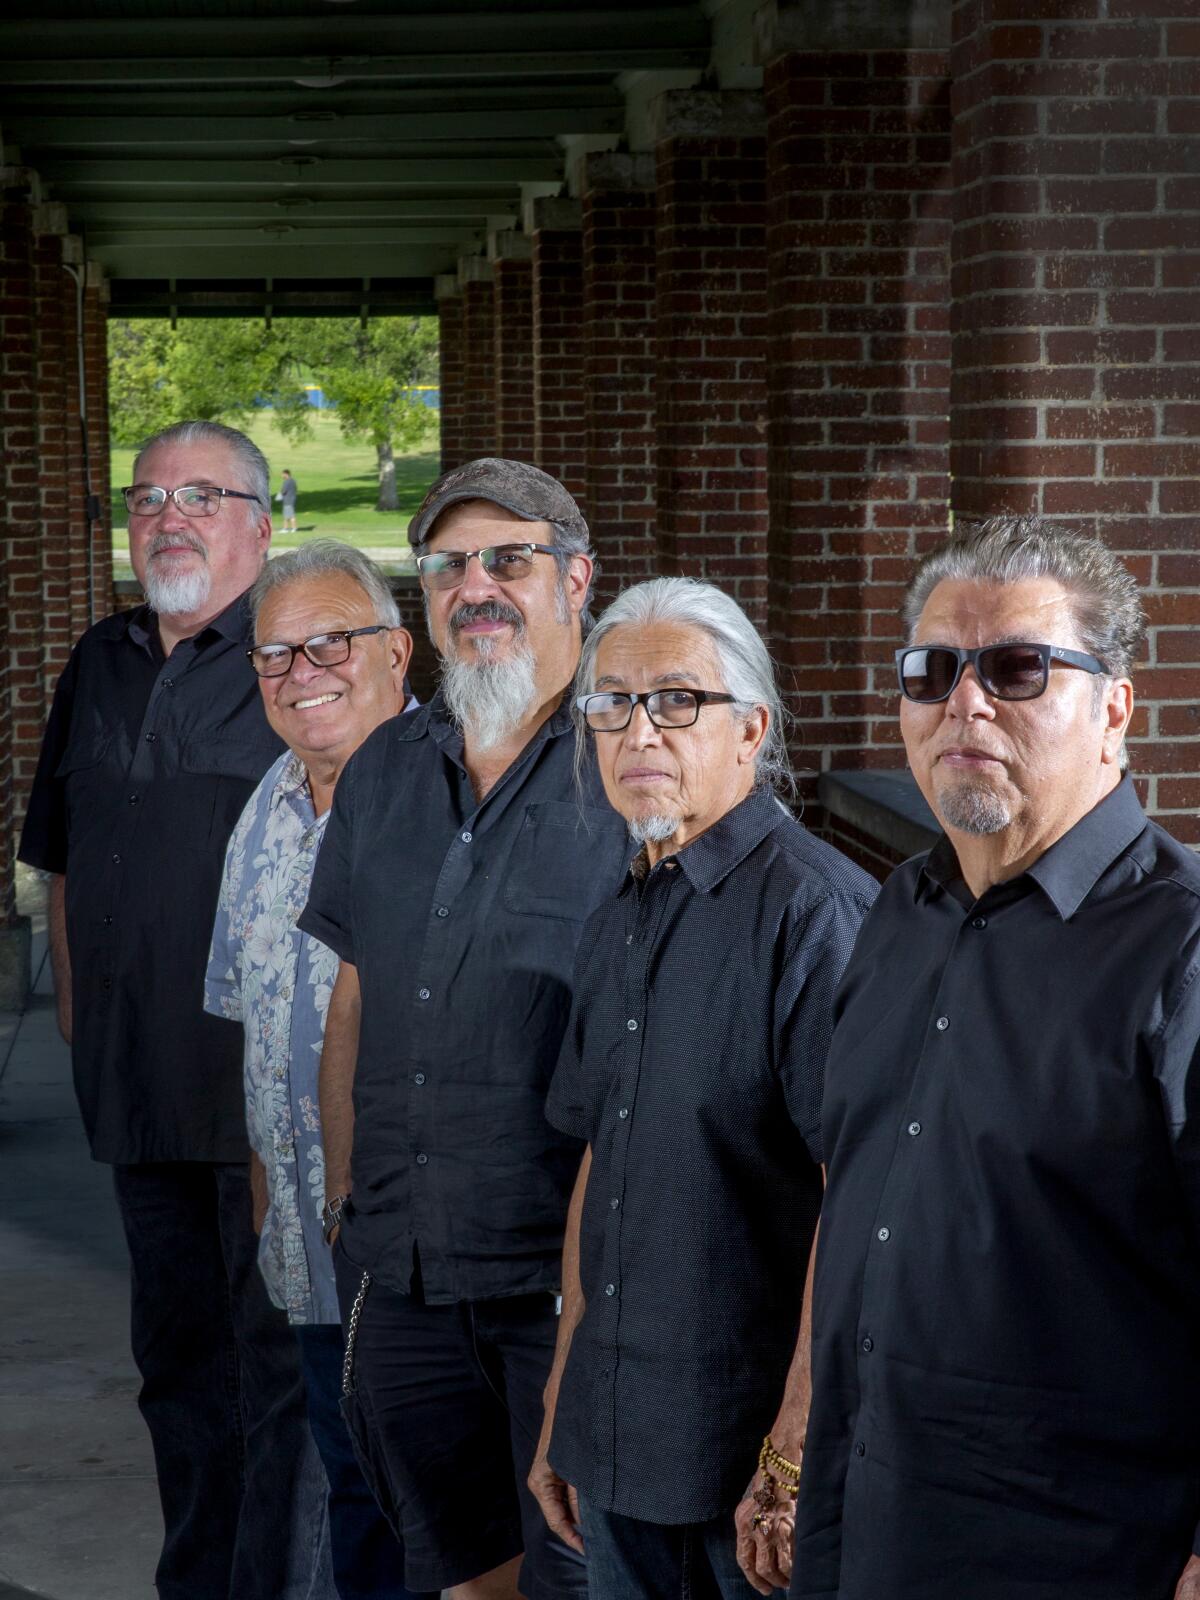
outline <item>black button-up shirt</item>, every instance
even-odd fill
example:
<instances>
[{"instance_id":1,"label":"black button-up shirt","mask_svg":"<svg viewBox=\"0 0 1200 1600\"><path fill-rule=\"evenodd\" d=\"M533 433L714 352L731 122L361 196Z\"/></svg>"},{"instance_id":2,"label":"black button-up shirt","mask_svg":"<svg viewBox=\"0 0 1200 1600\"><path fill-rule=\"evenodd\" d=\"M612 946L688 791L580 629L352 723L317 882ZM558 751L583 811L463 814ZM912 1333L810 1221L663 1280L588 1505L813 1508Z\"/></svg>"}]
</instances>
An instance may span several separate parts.
<instances>
[{"instance_id":1,"label":"black button-up shirt","mask_svg":"<svg viewBox=\"0 0 1200 1600\"><path fill-rule=\"evenodd\" d=\"M186 1160L248 1160L241 1078L241 1029L203 1012L203 982L227 838L259 779L284 747L266 722L257 682L243 653L252 640L248 612L240 598L200 633L163 656L154 614L146 607L108 617L80 639L58 683L30 800L19 856L30 865L66 876L66 917L72 968L74 1081L94 1158L116 1163Z\"/></svg>"},{"instance_id":2,"label":"black button-up shirt","mask_svg":"<svg viewBox=\"0 0 1200 1600\"><path fill-rule=\"evenodd\" d=\"M769 792L758 791L639 883L634 874L588 924L577 959L574 1006L547 1108L556 1126L591 1143L593 1154L581 1226L581 1282L587 1308L573 1338L558 1404L550 1457L556 1469L591 1501L620 1514L661 1523L702 1522L730 1508L753 1472L759 1445L775 1414L797 1337L807 1262L820 1202L820 1103L834 992L877 884L836 851L807 833Z\"/></svg>"},{"instance_id":3,"label":"black button-up shirt","mask_svg":"<svg viewBox=\"0 0 1200 1600\"><path fill-rule=\"evenodd\" d=\"M354 1091L353 1197L339 1237L350 1259L399 1292L411 1292L414 1246L418 1249L423 1297L430 1305L532 1292L557 1285L567 1203L581 1148L549 1127L542 1108L569 1011L571 962L587 914L619 884L630 854L623 823L608 806L593 767L586 768L582 795L573 774L574 732L565 705L548 720L501 779L477 802L463 759L463 743L437 695L432 703L379 729L358 749L341 776L301 926L356 966L363 1000Z\"/></svg>"},{"instance_id":4,"label":"black button-up shirt","mask_svg":"<svg viewBox=\"0 0 1200 1600\"><path fill-rule=\"evenodd\" d=\"M1022 875L971 899L947 840L894 873L865 924L840 992L822 1119L828 1174L814 1293L814 1394L798 1511L792 1595L887 1600L1170 1600L1200 1513L1200 860L1144 817L1128 778Z\"/></svg>"}]
</instances>

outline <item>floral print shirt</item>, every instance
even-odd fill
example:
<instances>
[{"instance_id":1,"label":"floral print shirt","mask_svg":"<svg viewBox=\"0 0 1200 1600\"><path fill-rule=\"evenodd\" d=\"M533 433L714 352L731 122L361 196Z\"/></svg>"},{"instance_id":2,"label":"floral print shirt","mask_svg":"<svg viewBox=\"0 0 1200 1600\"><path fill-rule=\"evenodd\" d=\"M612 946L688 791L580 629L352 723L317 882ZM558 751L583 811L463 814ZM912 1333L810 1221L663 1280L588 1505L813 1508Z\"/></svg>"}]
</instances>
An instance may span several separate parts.
<instances>
[{"instance_id":1,"label":"floral print shirt","mask_svg":"<svg viewBox=\"0 0 1200 1600\"><path fill-rule=\"evenodd\" d=\"M246 1120L250 1143L265 1167L269 1205L259 1244L259 1265L271 1298L294 1323L337 1323L339 1318L330 1253L323 1241L321 1215L325 1197L324 1158L318 1106L318 1072L329 1000L339 964L334 951L298 929L329 813L316 817L303 763L289 750L268 770L230 836L205 983L205 1011L243 1023Z\"/></svg>"}]
</instances>

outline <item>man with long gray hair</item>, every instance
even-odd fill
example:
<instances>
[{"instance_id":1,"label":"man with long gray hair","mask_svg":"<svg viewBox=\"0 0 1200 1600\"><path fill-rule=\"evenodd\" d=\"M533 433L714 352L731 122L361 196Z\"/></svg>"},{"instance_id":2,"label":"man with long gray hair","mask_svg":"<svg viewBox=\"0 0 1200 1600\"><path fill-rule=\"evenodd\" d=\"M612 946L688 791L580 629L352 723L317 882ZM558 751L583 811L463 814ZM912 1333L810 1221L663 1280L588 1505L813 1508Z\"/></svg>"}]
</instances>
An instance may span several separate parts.
<instances>
[{"instance_id":1,"label":"man with long gray hair","mask_svg":"<svg viewBox=\"0 0 1200 1600\"><path fill-rule=\"evenodd\" d=\"M271 1306L257 1270L241 1080L241 1029L201 1009L203 979L226 842L243 805L283 746L268 724L244 651L253 642L244 596L262 568L271 536L267 462L246 435L212 422L186 422L157 434L140 449L126 490L131 561L147 603L96 623L79 641L57 686L22 841L22 859L50 872L50 934L60 1025L71 1043L76 1090L94 1159L110 1163L132 1263L132 1343L143 1384L139 1402L152 1439L166 1529L156 1582L162 1600L273 1600L306 1594L307 1571L291 1572L284 1528L305 1459L307 1433L298 1361L284 1315Z\"/></svg>"},{"instance_id":2,"label":"man with long gray hair","mask_svg":"<svg viewBox=\"0 0 1200 1600\"><path fill-rule=\"evenodd\" d=\"M528 464L484 458L445 475L432 486L410 527L432 638L442 662L442 686L430 704L372 733L342 772L302 927L342 958L328 1013L320 1083L328 1214L348 1346L343 1403L367 1473L404 1545L408 1586L477 1600L555 1600L585 1592L584 1568L575 1552L551 1537L524 1485L541 1419L541 1392L552 1358L562 1230L579 1147L547 1126L541 1111L566 1019L572 958L585 916L618 882L627 857L623 832L592 773L575 789L569 702L593 568L587 526L574 500L557 481Z\"/></svg>"},{"instance_id":3,"label":"man with long gray hair","mask_svg":"<svg viewBox=\"0 0 1200 1600\"><path fill-rule=\"evenodd\" d=\"M888 1600L1197 1600L1200 1562L1194 1555L1200 1496L1200 862L1145 816L1122 759L1143 622L1136 583L1099 540L1027 517L966 529L919 567L906 603L907 642L897 653L901 730L915 780L946 831L933 848L892 875L866 922L839 992L822 1117L827 1173L813 1312L812 1398L797 1509L792 1596Z\"/></svg>"},{"instance_id":4,"label":"man with long gray hair","mask_svg":"<svg viewBox=\"0 0 1200 1600\"><path fill-rule=\"evenodd\" d=\"M755 1514L780 1522L790 1516L800 1444L783 1420L766 1436L800 1333L805 1279L821 1196L820 1096L835 988L877 884L800 825L776 796L789 788L783 714L770 659L756 628L734 600L710 584L663 577L624 591L602 616L584 646L576 697L580 741L639 850L621 886L589 920L579 945L570 1021L547 1105L550 1123L586 1143L571 1204L562 1271L563 1309L541 1440L530 1482L553 1529L587 1554L590 1600L681 1600L688 1595L753 1596L736 1560L734 1507L760 1452L773 1466L775 1489Z\"/></svg>"}]
</instances>

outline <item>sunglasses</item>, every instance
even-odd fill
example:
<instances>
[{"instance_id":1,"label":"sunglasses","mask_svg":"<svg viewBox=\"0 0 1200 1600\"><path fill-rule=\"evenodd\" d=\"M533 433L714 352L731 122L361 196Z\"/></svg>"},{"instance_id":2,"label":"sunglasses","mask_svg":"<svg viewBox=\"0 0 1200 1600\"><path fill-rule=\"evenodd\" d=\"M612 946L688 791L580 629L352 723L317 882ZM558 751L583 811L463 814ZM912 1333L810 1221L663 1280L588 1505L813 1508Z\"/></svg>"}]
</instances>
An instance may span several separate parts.
<instances>
[{"instance_id":1,"label":"sunglasses","mask_svg":"<svg viewBox=\"0 0 1200 1600\"><path fill-rule=\"evenodd\" d=\"M438 551L416 557L416 565L421 579L427 589L445 591L458 588L464 583L470 558L477 557L482 567L494 581L503 584L522 581L533 571L535 553L559 554L555 547L529 542L488 547L470 551Z\"/></svg>"},{"instance_id":2,"label":"sunglasses","mask_svg":"<svg viewBox=\"0 0 1200 1600\"><path fill-rule=\"evenodd\" d=\"M985 693L1000 700L1030 700L1044 694L1048 683L1050 662L1054 661L1098 675L1106 675L1108 669L1092 655L1047 644L1018 642L992 645L971 650L939 645L903 647L895 655L900 690L906 699L923 705L945 701L958 685L967 664L972 666Z\"/></svg>"}]
</instances>

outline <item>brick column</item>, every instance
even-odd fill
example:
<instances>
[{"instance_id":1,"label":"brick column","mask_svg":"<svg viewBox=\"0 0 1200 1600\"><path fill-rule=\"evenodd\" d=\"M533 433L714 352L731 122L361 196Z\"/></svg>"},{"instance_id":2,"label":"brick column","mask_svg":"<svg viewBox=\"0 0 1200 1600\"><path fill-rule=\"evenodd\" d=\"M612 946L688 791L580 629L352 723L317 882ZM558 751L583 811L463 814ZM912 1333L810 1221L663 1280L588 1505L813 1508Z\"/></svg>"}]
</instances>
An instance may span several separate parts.
<instances>
[{"instance_id":1,"label":"brick column","mask_svg":"<svg viewBox=\"0 0 1200 1600\"><path fill-rule=\"evenodd\" d=\"M33 624L34 635L29 642L40 658L43 715L48 709L53 690L75 637L71 612L70 534L71 528L67 390L74 360L74 284L63 263L67 213L62 205L40 205L33 212L33 279L37 342L38 404L37 437L40 537L39 613Z\"/></svg>"},{"instance_id":2,"label":"brick column","mask_svg":"<svg viewBox=\"0 0 1200 1600\"><path fill-rule=\"evenodd\" d=\"M494 274L495 400L495 452L499 456L533 462L535 457L534 365L532 276L532 242L526 235L513 231L495 233L489 245Z\"/></svg>"},{"instance_id":3,"label":"brick column","mask_svg":"<svg viewBox=\"0 0 1200 1600\"><path fill-rule=\"evenodd\" d=\"M464 461L495 455L495 378L494 292L492 263L480 257L464 257L459 262L459 275L463 304L463 420L460 441Z\"/></svg>"},{"instance_id":4,"label":"brick column","mask_svg":"<svg viewBox=\"0 0 1200 1600\"><path fill-rule=\"evenodd\" d=\"M86 268L81 238L70 236L63 240L64 281L64 335L67 354L64 385L68 495L68 553L70 625L73 640L90 625L90 536L86 497L87 462L84 448L82 380L78 348L85 317Z\"/></svg>"},{"instance_id":5,"label":"brick column","mask_svg":"<svg viewBox=\"0 0 1200 1600\"><path fill-rule=\"evenodd\" d=\"M528 203L525 227L533 242L535 458L538 465L562 481L583 506L586 516L584 382L583 372L582 217L580 202L569 199L541 198Z\"/></svg>"},{"instance_id":6,"label":"brick column","mask_svg":"<svg viewBox=\"0 0 1200 1600\"><path fill-rule=\"evenodd\" d=\"M88 533L90 562L88 590L93 622L113 610L110 436L109 430L107 333L109 286L101 270L95 263L87 263L83 311L85 427L88 462L87 479L79 486L79 496L83 501L83 520Z\"/></svg>"},{"instance_id":7,"label":"brick column","mask_svg":"<svg viewBox=\"0 0 1200 1600\"><path fill-rule=\"evenodd\" d=\"M1200 225L1200 186L1195 163L1196 96L1200 91L1200 30L1195 22L1162 20L1150 6L1078 0L1068 8L1009 3L1001 25L985 0L959 0L954 11L955 212L952 455L956 512L1036 511L1101 534L1148 587L1149 659L1134 676L1141 702L1130 747L1131 767L1150 810L1183 841L1200 843L1200 554L1200 303L1196 283Z\"/></svg>"},{"instance_id":8,"label":"brick column","mask_svg":"<svg viewBox=\"0 0 1200 1600\"><path fill-rule=\"evenodd\" d=\"M916 556L947 534L949 362L950 123L947 55L862 49L834 54L786 53L766 68L768 139L770 633L799 732L793 755L804 799L815 801L818 772L838 767L902 766L892 666L902 588Z\"/></svg>"},{"instance_id":9,"label":"brick column","mask_svg":"<svg viewBox=\"0 0 1200 1600\"><path fill-rule=\"evenodd\" d=\"M657 273L657 525L660 568L714 580L730 590L760 624L766 622L766 383L765 116L762 98L754 93L672 90L656 101Z\"/></svg>"},{"instance_id":10,"label":"brick column","mask_svg":"<svg viewBox=\"0 0 1200 1600\"><path fill-rule=\"evenodd\" d=\"M462 452L463 409L465 401L463 373L463 301L457 275L439 275L434 279L439 322L440 465L442 473L462 464L467 459Z\"/></svg>"},{"instance_id":11,"label":"brick column","mask_svg":"<svg viewBox=\"0 0 1200 1600\"><path fill-rule=\"evenodd\" d=\"M598 591L601 604L614 597L619 587L651 576L655 570L655 496L657 447L655 405L655 204L653 156L600 153L585 158L582 205L585 449L585 495L593 539L601 560Z\"/></svg>"}]
</instances>

